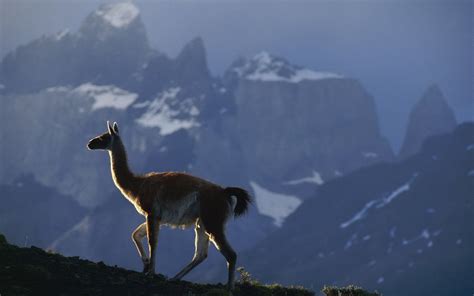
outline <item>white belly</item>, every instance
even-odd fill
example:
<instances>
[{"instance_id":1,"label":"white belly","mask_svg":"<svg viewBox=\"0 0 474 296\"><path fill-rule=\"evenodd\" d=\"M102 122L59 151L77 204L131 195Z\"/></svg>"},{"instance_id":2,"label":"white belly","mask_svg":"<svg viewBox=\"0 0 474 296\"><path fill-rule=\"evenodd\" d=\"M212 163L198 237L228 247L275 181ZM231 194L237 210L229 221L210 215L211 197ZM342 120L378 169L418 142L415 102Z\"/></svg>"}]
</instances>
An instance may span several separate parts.
<instances>
[{"instance_id":1,"label":"white belly","mask_svg":"<svg viewBox=\"0 0 474 296\"><path fill-rule=\"evenodd\" d=\"M199 202L197 198L197 193L193 192L182 199L176 202L169 204L157 204L157 211L160 223L174 227L184 227L189 226L194 224L196 220L199 216Z\"/></svg>"}]
</instances>

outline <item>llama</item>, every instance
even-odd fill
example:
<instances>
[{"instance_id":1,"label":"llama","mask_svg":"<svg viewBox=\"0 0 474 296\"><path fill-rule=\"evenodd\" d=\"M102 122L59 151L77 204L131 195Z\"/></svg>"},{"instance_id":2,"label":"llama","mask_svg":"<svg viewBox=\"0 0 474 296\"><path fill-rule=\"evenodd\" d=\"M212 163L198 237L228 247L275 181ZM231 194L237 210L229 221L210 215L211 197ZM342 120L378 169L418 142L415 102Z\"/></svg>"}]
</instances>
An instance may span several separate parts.
<instances>
[{"instance_id":1,"label":"llama","mask_svg":"<svg viewBox=\"0 0 474 296\"><path fill-rule=\"evenodd\" d=\"M237 255L227 240L225 233L225 224L231 216L237 217L242 215L248 210L248 206L251 201L249 194L243 189L235 187L224 188L205 180L185 173L173 172L158 173L154 172L143 175L137 175L131 172L128 165L126 151L119 134L118 126L115 121L112 127L107 121L107 132L90 140L87 146L89 150L104 150L109 152L112 177L116 186L124 196L128 200L135 206L136 210L146 218L146 222L138 226L132 234L132 238L143 263L143 272L147 274L154 274L155 266L156 250L160 225L168 225L172 227L178 227L195 226L195 252L191 262L172 278L175 280L179 280L207 258L209 242L212 242L226 259L228 268L228 277L227 286L229 290L233 289L236 259ZM142 241L147 235L148 249L148 257L145 252Z\"/></svg>"}]
</instances>

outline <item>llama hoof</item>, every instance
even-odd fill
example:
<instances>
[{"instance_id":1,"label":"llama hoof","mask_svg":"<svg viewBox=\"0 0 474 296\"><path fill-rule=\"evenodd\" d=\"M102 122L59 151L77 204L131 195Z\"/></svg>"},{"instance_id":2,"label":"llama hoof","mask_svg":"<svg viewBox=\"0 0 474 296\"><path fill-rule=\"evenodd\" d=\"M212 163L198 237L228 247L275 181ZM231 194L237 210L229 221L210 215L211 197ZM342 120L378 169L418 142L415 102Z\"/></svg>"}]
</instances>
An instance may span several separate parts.
<instances>
[{"instance_id":1,"label":"llama hoof","mask_svg":"<svg viewBox=\"0 0 474 296\"><path fill-rule=\"evenodd\" d=\"M145 273L145 275L149 277L153 277L155 274L154 270L149 269L149 271L148 269Z\"/></svg>"},{"instance_id":2,"label":"llama hoof","mask_svg":"<svg viewBox=\"0 0 474 296\"><path fill-rule=\"evenodd\" d=\"M146 269L145 273L147 276L151 276L152 277L155 273L155 267L153 266L154 265L149 263Z\"/></svg>"},{"instance_id":3,"label":"llama hoof","mask_svg":"<svg viewBox=\"0 0 474 296\"><path fill-rule=\"evenodd\" d=\"M148 272L150 268L150 260L147 258L146 258L142 260L143 262L143 271L141 272L145 273L149 273Z\"/></svg>"}]
</instances>

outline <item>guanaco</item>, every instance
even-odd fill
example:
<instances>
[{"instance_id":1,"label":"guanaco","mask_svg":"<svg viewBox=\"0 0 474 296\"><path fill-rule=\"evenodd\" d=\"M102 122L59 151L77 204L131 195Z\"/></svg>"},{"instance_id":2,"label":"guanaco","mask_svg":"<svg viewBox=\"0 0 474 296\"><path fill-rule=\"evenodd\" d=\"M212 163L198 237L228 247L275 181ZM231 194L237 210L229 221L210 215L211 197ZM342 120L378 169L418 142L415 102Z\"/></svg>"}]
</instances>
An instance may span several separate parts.
<instances>
[{"instance_id":1,"label":"guanaco","mask_svg":"<svg viewBox=\"0 0 474 296\"><path fill-rule=\"evenodd\" d=\"M106 132L90 140L86 147L91 150L104 150L109 152L111 172L114 183L126 199L132 203L138 212L146 218L146 222L138 226L132 234L132 239L137 249L143 263L143 273L154 274L155 268L156 250L160 225L168 225L172 227L180 227L195 226L195 252L191 262L172 278L179 280L207 258L209 242L211 241L226 259L228 268L228 276L227 287L231 290L234 286L234 278L237 255L227 240L225 233L225 226L228 219L233 216L237 217L243 215L248 209L251 198L246 190L236 187L230 187L224 188L208 181L185 173L175 172L151 172L143 175L135 174L129 168L126 151L120 136L118 126L115 121L112 127L108 121ZM142 240L146 235L148 246L148 256L144 251Z\"/></svg>"}]
</instances>

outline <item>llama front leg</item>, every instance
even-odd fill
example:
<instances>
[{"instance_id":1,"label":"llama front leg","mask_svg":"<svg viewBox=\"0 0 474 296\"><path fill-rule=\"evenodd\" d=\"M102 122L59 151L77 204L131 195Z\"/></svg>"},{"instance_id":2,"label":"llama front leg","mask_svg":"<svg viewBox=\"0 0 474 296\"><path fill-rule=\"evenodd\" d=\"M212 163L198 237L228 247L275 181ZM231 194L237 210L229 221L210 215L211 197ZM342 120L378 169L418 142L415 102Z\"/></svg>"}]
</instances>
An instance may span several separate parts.
<instances>
[{"instance_id":1,"label":"llama front leg","mask_svg":"<svg viewBox=\"0 0 474 296\"><path fill-rule=\"evenodd\" d=\"M148 215L147 217L146 224L146 228L148 241L149 253L150 256L149 263L146 273L149 274L154 274L155 272L155 268L156 248L158 240L159 230L159 226L158 219L152 215Z\"/></svg>"},{"instance_id":2,"label":"llama front leg","mask_svg":"<svg viewBox=\"0 0 474 296\"><path fill-rule=\"evenodd\" d=\"M136 228L132 234L132 239L134 243L141 258L143 265L143 272L147 272L148 270L149 265L150 261L144 250L142 241L143 241L144 236L145 238L147 232L146 227L146 222L144 222Z\"/></svg>"}]
</instances>

